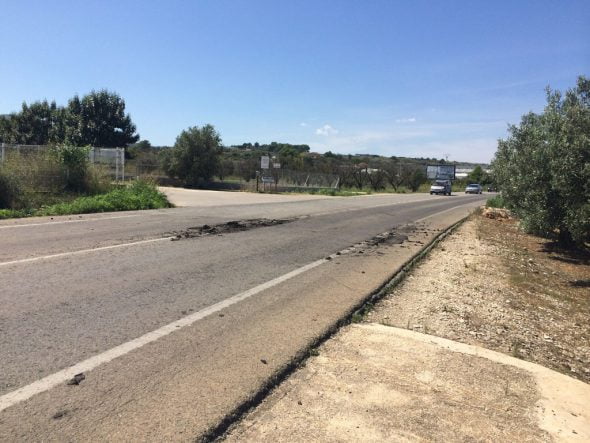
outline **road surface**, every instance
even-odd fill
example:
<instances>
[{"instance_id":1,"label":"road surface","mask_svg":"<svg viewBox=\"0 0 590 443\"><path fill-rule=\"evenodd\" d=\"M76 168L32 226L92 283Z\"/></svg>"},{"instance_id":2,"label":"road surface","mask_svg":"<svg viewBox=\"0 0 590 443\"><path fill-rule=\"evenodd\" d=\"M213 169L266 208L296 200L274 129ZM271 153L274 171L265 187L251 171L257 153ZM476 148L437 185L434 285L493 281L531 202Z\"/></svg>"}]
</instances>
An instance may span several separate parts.
<instances>
[{"instance_id":1,"label":"road surface","mask_svg":"<svg viewBox=\"0 0 590 443\"><path fill-rule=\"evenodd\" d=\"M261 196L249 194L176 191L172 198L186 206L166 210L0 221L0 440L71 440L192 440L228 421L247 401L254 401L261 390L303 350L389 277L393 271L439 231L458 220L483 201L485 196L380 195L342 198L305 196ZM264 218L284 220L282 224L240 231L183 238L203 225L216 226L226 222ZM393 233L383 245L362 242L391 229Z\"/></svg>"}]
</instances>

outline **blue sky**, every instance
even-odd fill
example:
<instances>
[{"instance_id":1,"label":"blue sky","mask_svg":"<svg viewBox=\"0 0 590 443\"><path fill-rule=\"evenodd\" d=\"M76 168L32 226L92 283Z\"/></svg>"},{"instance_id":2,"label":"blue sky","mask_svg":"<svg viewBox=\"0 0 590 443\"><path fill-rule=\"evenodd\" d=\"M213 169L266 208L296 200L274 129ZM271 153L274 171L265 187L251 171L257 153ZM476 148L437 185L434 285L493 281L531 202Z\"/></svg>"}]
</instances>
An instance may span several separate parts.
<instances>
[{"instance_id":1,"label":"blue sky","mask_svg":"<svg viewBox=\"0 0 590 443\"><path fill-rule=\"evenodd\" d=\"M157 145L173 143L179 132L190 126L211 123L218 129L225 144L274 141L309 144L314 151L433 157L467 161L488 161L493 157L498 139L506 136L507 123L517 123L524 112L542 110L545 86L561 89L573 86L578 75L590 75L590 1L296 1L221 0L199 1L0 1L0 114L18 110L21 103L47 98L64 105L70 96L104 88L120 93L142 137Z\"/></svg>"}]
</instances>

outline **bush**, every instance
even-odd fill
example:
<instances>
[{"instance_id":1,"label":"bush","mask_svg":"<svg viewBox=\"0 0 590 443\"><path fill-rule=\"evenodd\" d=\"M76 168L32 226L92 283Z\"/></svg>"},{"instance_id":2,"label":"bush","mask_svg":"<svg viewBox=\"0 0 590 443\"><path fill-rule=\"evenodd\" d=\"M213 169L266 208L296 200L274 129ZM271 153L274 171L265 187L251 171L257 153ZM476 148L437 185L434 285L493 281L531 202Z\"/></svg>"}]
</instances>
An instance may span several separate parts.
<instances>
[{"instance_id":1,"label":"bush","mask_svg":"<svg viewBox=\"0 0 590 443\"><path fill-rule=\"evenodd\" d=\"M70 202L61 203L42 208L37 211L35 215L60 215L134 210L157 209L171 206L164 194L160 192L153 183L142 180L138 180L130 186L115 189L105 194L78 198Z\"/></svg>"},{"instance_id":2,"label":"bush","mask_svg":"<svg viewBox=\"0 0 590 443\"><path fill-rule=\"evenodd\" d=\"M0 209L13 209L19 207L23 196L23 192L22 185L17 176L12 174L0 167Z\"/></svg>"},{"instance_id":3,"label":"bush","mask_svg":"<svg viewBox=\"0 0 590 443\"><path fill-rule=\"evenodd\" d=\"M21 210L5 209L0 209L0 220L3 219L17 218L26 217L32 214L29 212Z\"/></svg>"},{"instance_id":4,"label":"bush","mask_svg":"<svg viewBox=\"0 0 590 443\"><path fill-rule=\"evenodd\" d=\"M60 145L52 148L50 152L53 157L62 165L66 190L73 192L87 192L87 176L89 168L89 160L88 158L90 147L79 147L64 145Z\"/></svg>"},{"instance_id":5,"label":"bush","mask_svg":"<svg viewBox=\"0 0 590 443\"><path fill-rule=\"evenodd\" d=\"M100 165L95 164L88 167L84 179L84 188L86 193L90 195L100 194L108 192L112 189L111 179L109 175L105 172L104 168Z\"/></svg>"},{"instance_id":6,"label":"bush","mask_svg":"<svg viewBox=\"0 0 590 443\"><path fill-rule=\"evenodd\" d=\"M506 208L506 204L502 196L501 195L497 195L493 197L488 199L486 203L486 207L497 208Z\"/></svg>"}]
</instances>

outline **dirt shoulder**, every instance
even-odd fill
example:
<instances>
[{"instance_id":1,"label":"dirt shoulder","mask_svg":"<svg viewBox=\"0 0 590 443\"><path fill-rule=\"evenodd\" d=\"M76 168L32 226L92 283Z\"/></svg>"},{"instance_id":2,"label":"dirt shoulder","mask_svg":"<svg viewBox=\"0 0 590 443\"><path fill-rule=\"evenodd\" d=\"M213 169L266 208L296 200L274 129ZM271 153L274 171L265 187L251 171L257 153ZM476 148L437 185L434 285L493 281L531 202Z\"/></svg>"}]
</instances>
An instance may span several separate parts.
<instances>
[{"instance_id":1,"label":"dirt shoulder","mask_svg":"<svg viewBox=\"0 0 590 443\"><path fill-rule=\"evenodd\" d=\"M473 217L438 245L408 278L370 311L362 323L349 325L319 348L302 368L293 374L226 436L229 441L462 441L587 441L590 437L590 373L589 326L590 302L587 285L590 270L587 258L552 250L548 242L521 233L514 220L489 219L479 215Z\"/></svg>"},{"instance_id":2,"label":"dirt shoulder","mask_svg":"<svg viewBox=\"0 0 590 443\"><path fill-rule=\"evenodd\" d=\"M368 314L367 321L416 330L421 332L488 348L543 365L586 382L590 382L590 269L588 257L566 254L552 248L548 241L524 234L519 230L515 220L491 219L480 215L472 218L440 245L403 284L398 287L372 312Z\"/></svg>"}]
</instances>

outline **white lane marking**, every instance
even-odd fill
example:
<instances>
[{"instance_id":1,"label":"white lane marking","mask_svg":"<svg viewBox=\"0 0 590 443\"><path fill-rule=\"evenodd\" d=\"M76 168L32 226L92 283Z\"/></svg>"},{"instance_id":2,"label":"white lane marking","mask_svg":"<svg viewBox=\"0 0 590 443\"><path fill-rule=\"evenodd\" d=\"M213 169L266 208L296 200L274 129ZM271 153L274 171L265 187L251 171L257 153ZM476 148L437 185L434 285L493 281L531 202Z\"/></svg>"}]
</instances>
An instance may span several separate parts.
<instances>
[{"instance_id":1,"label":"white lane marking","mask_svg":"<svg viewBox=\"0 0 590 443\"><path fill-rule=\"evenodd\" d=\"M4 262L0 262L0 267L9 265L27 263L74 255L77 255L89 253L97 251L101 251L120 248L162 241L170 241L173 237L162 237L164 238L159 238L143 240L132 242L101 247L54 254L10 261Z\"/></svg>"},{"instance_id":2,"label":"white lane marking","mask_svg":"<svg viewBox=\"0 0 590 443\"><path fill-rule=\"evenodd\" d=\"M414 203L418 202L429 201L426 199L417 199L419 200L414 200L403 202L394 202L386 203L375 205L368 207L355 207L351 208L337 209L329 211L319 212L309 215L309 217L314 216L319 216L332 215L340 213L350 212L360 210L367 210L389 206L394 206L409 203Z\"/></svg>"},{"instance_id":3,"label":"white lane marking","mask_svg":"<svg viewBox=\"0 0 590 443\"><path fill-rule=\"evenodd\" d=\"M426 197L413 200L386 203L375 205L368 207L359 207L340 209L329 211L320 212L311 214L305 217L317 216L332 215L345 212L349 212L358 210L371 209L412 203L428 202L430 201L435 202L435 204L429 205L422 208L431 208L437 206L436 203L438 201L444 201L442 200ZM453 209L470 204L470 203L461 205L455 206L447 210L442 211L433 215L446 212L449 210ZM416 221L422 221L422 219ZM428 216L424 218L431 217Z\"/></svg>"},{"instance_id":4,"label":"white lane marking","mask_svg":"<svg viewBox=\"0 0 590 443\"><path fill-rule=\"evenodd\" d=\"M107 217L82 219L70 220L57 221L40 223L18 224L14 225L4 225L0 226L0 229L18 228L50 225L70 223L91 222L106 220L118 219L125 218L133 217L137 217L141 214L133 214L131 215L127 215Z\"/></svg>"},{"instance_id":5,"label":"white lane marking","mask_svg":"<svg viewBox=\"0 0 590 443\"><path fill-rule=\"evenodd\" d=\"M472 206L476 207L478 206L473 204L478 202L476 201L472 202L461 205L455 206L442 211L437 212L437 213L426 216L416 220L412 223L418 223L425 220L429 218L431 218L447 212L468 206Z\"/></svg>"},{"instance_id":6,"label":"white lane marking","mask_svg":"<svg viewBox=\"0 0 590 443\"><path fill-rule=\"evenodd\" d=\"M276 278L189 315L130 341L122 344L70 367L43 378L0 397L0 411L26 400L37 394L47 391L67 381L79 373L87 372L126 354L190 325L212 314L262 292L325 263L328 259L320 259Z\"/></svg>"}]
</instances>

